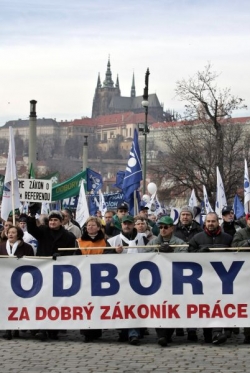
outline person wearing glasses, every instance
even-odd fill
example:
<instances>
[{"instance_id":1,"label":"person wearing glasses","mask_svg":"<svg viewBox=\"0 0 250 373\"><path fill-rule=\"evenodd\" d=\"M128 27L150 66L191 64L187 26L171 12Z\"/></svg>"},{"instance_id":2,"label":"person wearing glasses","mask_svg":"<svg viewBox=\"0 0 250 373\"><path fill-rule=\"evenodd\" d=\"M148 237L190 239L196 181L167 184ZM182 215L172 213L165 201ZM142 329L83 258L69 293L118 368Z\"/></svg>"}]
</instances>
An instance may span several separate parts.
<instances>
[{"instance_id":1,"label":"person wearing glasses","mask_svg":"<svg viewBox=\"0 0 250 373\"><path fill-rule=\"evenodd\" d=\"M187 252L188 247L183 240L179 238L174 235L174 223L173 219L169 216L164 216L159 219L157 223L160 231L160 234L155 238L149 241L148 245L159 245L159 251L165 253L180 252ZM167 343L172 341L172 336L175 329L171 328L156 328L156 331L158 340L158 344L163 347L165 347L169 344ZM158 251L156 248L155 251Z\"/></svg>"},{"instance_id":2,"label":"person wearing glasses","mask_svg":"<svg viewBox=\"0 0 250 373\"><path fill-rule=\"evenodd\" d=\"M70 211L71 210L65 209L61 211L62 217L63 217L62 224L65 229L73 234L76 238L76 239L80 238L82 233L81 234L81 230L79 227L72 223L72 215Z\"/></svg>"}]
</instances>

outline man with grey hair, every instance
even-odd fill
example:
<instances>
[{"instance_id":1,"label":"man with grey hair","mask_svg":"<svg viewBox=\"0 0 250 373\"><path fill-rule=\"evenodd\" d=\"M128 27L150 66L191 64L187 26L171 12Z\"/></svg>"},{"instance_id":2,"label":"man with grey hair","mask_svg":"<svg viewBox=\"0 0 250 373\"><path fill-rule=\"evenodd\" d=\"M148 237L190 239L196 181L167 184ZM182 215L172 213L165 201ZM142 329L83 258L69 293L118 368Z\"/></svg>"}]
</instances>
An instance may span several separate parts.
<instances>
[{"instance_id":1,"label":"man with grey hair","mask_svg":"<svg viewBox=\"0 0 250 373\"><path fill-rule=\"evenodd\" d=\"M179 238L186 242L189 242L192 237L199 233L203 231L202 227L194 220L193 221L194 215L193 209L189 206L183 206L180 211L179 220L176 226L175 227L174 235Z\"/></svg>"}]
</instances>

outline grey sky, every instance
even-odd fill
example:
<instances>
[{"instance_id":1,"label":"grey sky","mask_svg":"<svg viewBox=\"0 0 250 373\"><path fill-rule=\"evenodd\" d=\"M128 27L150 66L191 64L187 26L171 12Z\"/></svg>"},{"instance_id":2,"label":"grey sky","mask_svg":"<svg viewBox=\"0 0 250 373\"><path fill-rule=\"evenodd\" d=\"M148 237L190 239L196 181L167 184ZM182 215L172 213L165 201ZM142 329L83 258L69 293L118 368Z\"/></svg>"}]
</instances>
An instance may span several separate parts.
<instances>
[{"instance_id":1,"label":"grey sky","mask_svg":"<svg viewBox=\"0 0 250 373\"><path fill-rule=\"evenodd\" d=\"M250 45L250 5L250 1L216 0L161 0L128 1L115 0L51 0L0 0L0 54L1 58L0 81L0 126L10 119L25 118L29 115L29 101L35 98L38 102L37 111L39 117L50 117L60 119L72 119L91 115L91 108L98 72L104 81L108 57L110 53L113 81L118 73L122 95L129 95L134 70L137 94L142 94L146 67L150 69L149 91L157 93L160 101L164 103L164 107L181 111L184 104L175 98L174 91L177 80L193 75L210 61L217 72L221 72L219 83L220 87L231 87L232 93L246 99L246 104L250 107L249 75ZM249 110L236 113L237 116L250 115Z\"/></svg>"}]
</instances>

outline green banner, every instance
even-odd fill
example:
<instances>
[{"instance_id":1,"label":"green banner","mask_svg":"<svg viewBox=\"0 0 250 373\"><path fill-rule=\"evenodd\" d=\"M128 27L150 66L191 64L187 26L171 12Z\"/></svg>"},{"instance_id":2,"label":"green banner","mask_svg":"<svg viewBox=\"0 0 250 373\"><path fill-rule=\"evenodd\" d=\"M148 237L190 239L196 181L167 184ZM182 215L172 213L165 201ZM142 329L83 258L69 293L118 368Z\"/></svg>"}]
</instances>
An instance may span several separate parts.
<instances>
[{"instance_id":1,"label":"green banner","mask_svg":"<svg viewBox=\"0 0 250 373\"><path fill-rule=\"evenodd\" d=\"M71 197L78 196L80 191L81 181L85 179L85 186L86 184L86 170L82 172L63 182L52 187L52 200L55 201L66 199Z\"/></svg>"},{"instance_id":2,"label":"green banner","mask_svg":"<svg viewBox=\"0 0 250 373\"><path fill-rule=\"evenodd\" d=\"M1 174L0 175L0 197L2 197L3 191L4 180L5 176Z\"/></svg>"}]
</instances>

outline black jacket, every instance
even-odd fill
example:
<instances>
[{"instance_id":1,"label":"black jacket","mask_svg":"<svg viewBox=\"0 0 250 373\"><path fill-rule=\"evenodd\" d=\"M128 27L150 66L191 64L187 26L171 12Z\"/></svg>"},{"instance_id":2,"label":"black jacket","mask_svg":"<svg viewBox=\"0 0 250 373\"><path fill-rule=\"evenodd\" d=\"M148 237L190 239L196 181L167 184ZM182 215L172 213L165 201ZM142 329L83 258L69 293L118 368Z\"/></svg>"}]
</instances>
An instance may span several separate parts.
<instances>
[{"instance_id":1,"label":"black jacket","mask_svg":"<svg viewBox=\"0 0 250 373\"><path fill-rule=\"evenodd\" d=\"M197 234L204 231L203 230L202 227L197 222L193 220L191 225L187 227L187 226L182 225L180 221L178 223L175 228L174 235L175 236L181 239L186 242L189 242L191 238L195 236Z\"/></svg>"},{"instance_id":2,"label":"black jacket","mask_svg":"<svg viewBox=\"0 0 250 373\"><path fill-rule=\"evenodd\" d=\"M52 230L49 226L43 225L37 226L36 222L34 217L28 217L27 222L27 228L28 232L38 240L37 256L52 256L53 254L58 252L58 248L75 248L75 237L72 233L67 231L62 225L59 230ZM72 255L74 251L60 251L60 255Z\"/></svg>"},{"instance_id":3,"label":"black jacket","mask_svg":"<svg viewBox=\"0 0 250 373\"><path fill-rule=\"evenodd\" d=\"M212 234L208 233L205 231L201 232L196 235L190 240L189 245L188 251L191 252L199 252L206 251L206 249L218 247L231 247L232 237L226 233L222 232L220 228L216 234Z\"/></svg>"}]
</instances>

